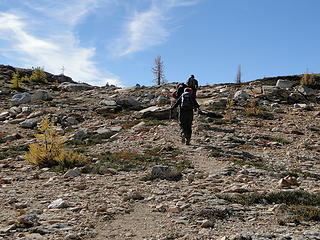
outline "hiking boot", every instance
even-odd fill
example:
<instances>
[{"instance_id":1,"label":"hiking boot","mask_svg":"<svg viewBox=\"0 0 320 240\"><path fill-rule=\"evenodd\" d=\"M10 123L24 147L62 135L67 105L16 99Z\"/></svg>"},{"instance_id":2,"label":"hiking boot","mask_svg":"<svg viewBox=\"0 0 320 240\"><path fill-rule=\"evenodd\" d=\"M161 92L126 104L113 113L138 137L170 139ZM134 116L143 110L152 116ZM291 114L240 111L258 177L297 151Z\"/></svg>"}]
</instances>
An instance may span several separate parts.
<instances>
[{"instance_id":1,"label":"hiking boot","mask_svg":"<svg viewBox=\"0 0 320 240\"><path fill-rule=\"evenodd\" d=\"M185 137L181 137L181 143L185 143Z\"/></svg>"},{"instance_id":2,"label":"hiking boot","mask_svg":"<svg viewBox=\"0 0 320 240\"><path fill-rule=\"evenodd\" d=\"M190 139L187 139L186 144L186 145L190 145Z\"/></svg>"}]
</instances>

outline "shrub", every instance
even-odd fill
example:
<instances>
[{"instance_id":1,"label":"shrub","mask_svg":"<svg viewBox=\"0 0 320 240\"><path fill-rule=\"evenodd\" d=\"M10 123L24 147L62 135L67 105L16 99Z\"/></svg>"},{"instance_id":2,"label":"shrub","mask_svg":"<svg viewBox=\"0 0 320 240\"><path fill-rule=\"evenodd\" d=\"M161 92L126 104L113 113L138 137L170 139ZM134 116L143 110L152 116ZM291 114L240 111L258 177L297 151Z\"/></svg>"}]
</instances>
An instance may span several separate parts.
<instances>
[{"instance_id":1,"label":"shrub","mask_svg":"<svg viewBox=\"0 0 320 240\"><path fill-rule=\"evenodd\" d=\"M226 108L226 111L224 116L224 120L228 122L232 122L234 119L233 110L234 102L233 98L229 98L228 101Z\"/></svg>"},{"instance_id":2,"label":"shrub","mask_svg":"<svg viewBox=\"0 0 320 240\"><path fill-rule=\"evenodd\" d=\"M20 79L19 73L17 70L17 72L13 74L11 82L11 85L8 87L15 89L19 89L23 88L22 79Z\"/></svg>"},{"instance_id":3,"label":"shrub","mask_svg":"<svg viewBox=\"0 0 320 240\"><path fill-rule=\"evenodd\" d=\"M68 151L64 149L64 141L59 134L55 129L53 122L47 117L41 122L39 129L40 134L35 134L36 139L38 143L30 144L29 149L29 153L26 154L26 160L32 164L36 165L40 167L49 167L58 166L63 169L72 167L77 166L82 166L86 163L86 159L80 154L72 151Z\"/></svg>"},{"instance_id":4,"label":"shrub","mask_svg":"<svg viewBox=\"0 0 320 240\"><path fill-rule=\"evenodd\" d=\"M249 103L245 109L245 112L247 116L259 116L261 114L262 110L258 108L255 100L253 99L255 98L251 98Z\"/></svg>"},{"instance_id":5,"label":"shrub","mask_svg":"<svg viewBox=\"0 0 320 240\"><path fill-rule=\"evenodd\" d=\"M316 81L315 75L314 73L310 74L308 72L308 68L307 68L305 73L302 77L300 81L300 85L308 86L311 87L316 85L317 84Z\"/></svg>"},{"instance_id":6,"label":"shrub","mask_svg":"<svg viewBox=\"0 0 320 240\"><path fill-rule=\"evenodd\" d=\"M33 69L32 74L29 79L30 79L31 82L38 82L47 83L46 74L43 69L44 68L38 67L37 67Z\"/></svg>"}]
</instances>

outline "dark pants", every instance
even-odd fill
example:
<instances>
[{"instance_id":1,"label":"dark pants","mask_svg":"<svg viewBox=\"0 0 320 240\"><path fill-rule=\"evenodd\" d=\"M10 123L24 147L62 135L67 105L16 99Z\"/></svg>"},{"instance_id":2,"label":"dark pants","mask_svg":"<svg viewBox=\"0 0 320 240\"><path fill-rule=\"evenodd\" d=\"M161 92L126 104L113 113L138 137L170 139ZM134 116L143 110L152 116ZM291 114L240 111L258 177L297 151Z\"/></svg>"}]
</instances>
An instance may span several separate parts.
<instances>
[{"instance_id":1,"label":"dark pants","mask_svg":"<svg viewBox=\"0 0 320 240\"><path fill-rule=\"evenodd\" d=\"M189 141L190 141L192 133L192 129L193 113L193 109L189 110L185 110L180 108L179 116L179 120L181 131L181 136L186 138L188 142Z\"/></svg>"}]
</instances>

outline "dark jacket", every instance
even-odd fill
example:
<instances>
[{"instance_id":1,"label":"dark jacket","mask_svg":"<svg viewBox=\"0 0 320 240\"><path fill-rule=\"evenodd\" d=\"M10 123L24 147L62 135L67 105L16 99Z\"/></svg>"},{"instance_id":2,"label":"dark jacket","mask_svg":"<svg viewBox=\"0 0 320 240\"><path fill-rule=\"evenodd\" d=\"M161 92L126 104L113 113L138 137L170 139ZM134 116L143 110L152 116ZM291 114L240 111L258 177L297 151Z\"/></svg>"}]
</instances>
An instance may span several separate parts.
<instances>
[{"instance_id":1,"label":"dark jacket","mask_svg":"<svg viewBox=\"0 0 320 240\"><path fill-rule=\"evenodd\" d=\"M181 107L182 99L184 95L185 94L190 94L190 98L193 104L193 108L196 109L200 108L200 106L196 100L192 95L191 93L187 92L186 93L182 94L178 99L176 102L171 108L172 109L177 108L175 107L180 106L181 109Z\"/></svg>"},{"instance_id":2,"label":"dark jacket","mask_svg":"<svg viewBox=\"0 0 320 240\"><path fill-rule=\"evenodd\" d=\"M194 90L196 90L198 87L198 82L195 78L191 77L187 80L187 86L193 89Z\"/></svg>"}]
</instances>

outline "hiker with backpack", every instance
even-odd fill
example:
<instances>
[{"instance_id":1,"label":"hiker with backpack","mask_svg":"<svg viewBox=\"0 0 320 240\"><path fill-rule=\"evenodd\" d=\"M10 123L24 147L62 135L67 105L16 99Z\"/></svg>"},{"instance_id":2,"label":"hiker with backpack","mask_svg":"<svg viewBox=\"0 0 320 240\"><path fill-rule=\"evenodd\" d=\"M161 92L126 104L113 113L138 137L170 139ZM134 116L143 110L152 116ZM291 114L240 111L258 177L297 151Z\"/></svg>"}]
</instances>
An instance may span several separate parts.
<instances>
[{"instance_id":1,"label":"hiker with backpack","mask_svg":"<svg viewBox=\"0 0 320 240\"><path fill-rule=\"evenodd\" d=\"M200 111L200 106L192 94L192 89L190 88L185 88L185 90L183 94L179 97L175 104L171 107L171 111L177 107L179 106L179 122L181 130L182 143L186 143L186 145L190 145L190 141L192 133L193 109Z\"/></svg>"},{"instance_id":2,"label":"hiker with backpack","mask_svg":"<svg viewBox=\"0 0 320 240\"><path fill-rule=\"evenodd\" d=\"M194 77L194 75L190 75L190 76L187 81L186 84L189 88L191 88L193 92L192 94L195 99L196 97L196 92L198 88L198 82Z\"/></svg>"},{"instance_id":3,"label":"hiker with backpack","mask_svg":"<svg viewBox=\"0 0 320 240\"><path fill-rule=\"evenodd\" d=\"M178 99L184 92L185 88L187 88L187 85L184 83L180 83L176 86L176 90L172 93L172 97L175 99Z\"/></svg>"}]
</instances>

